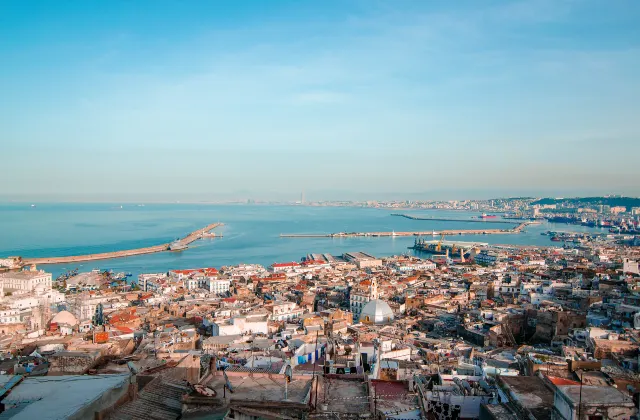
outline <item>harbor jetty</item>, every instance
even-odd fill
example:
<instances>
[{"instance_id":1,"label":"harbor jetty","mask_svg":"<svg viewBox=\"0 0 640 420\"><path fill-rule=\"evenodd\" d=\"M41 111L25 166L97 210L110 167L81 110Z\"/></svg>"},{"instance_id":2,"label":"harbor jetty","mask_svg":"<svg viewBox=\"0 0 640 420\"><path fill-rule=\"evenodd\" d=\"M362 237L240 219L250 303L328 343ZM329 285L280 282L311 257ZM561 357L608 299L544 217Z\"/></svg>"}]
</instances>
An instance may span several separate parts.
<instances>
[{"instance_id":1,"label":"harbor jetty","mask_svg":"<svg viewBox=\"0 0 640 420\"><path fill-rule=\"evenodd\" d=\"M23 266L36 265L70 263L119 258L169 251L176 248L181 249L186 249L188 245L201 238L206 237L213 237L214 235L208 232L224 224L222 223L214 223L192 232L183 238L171 243L167 243L148 247L125 250L101 253L71 256L35 258L23 258L21 262ZM223 235L215 235L215 236L219 237Z\"/></svg>"},{"instance_id":2,"label":"harbor jetty","mask_svg":"<svg viewBox=\"0 0 640 420\"><path fill-rule=\"evenodd\" d=\"M420 236L436 236L443 235L447 236L454 235L475 235L498 234L514 234L521 233L524 228L532 222L523 222L511 229L481 229L443 230L437 231L433 230L429 231L410 231L398 232L394 231L388 232L342 232L326 234L280 234L280 237L287 238L313 238L328 237L332 238L355 237L397 237Z\"/></svg>"},{"instance_id":3,"label":"harbor jetty","mask_svg":"<svg viewBox=\"0 0 640 420\"><path fill-rule=\"evenodd\" d=\"M518 222L511 221L499 220L485 220L481 218L469 219L438 218L414 216L406 214L393 213L391 216L401 217L413 220L428 221L439 221L477 223L508 224L514 225Z\"/></svg>"}]
</instances>

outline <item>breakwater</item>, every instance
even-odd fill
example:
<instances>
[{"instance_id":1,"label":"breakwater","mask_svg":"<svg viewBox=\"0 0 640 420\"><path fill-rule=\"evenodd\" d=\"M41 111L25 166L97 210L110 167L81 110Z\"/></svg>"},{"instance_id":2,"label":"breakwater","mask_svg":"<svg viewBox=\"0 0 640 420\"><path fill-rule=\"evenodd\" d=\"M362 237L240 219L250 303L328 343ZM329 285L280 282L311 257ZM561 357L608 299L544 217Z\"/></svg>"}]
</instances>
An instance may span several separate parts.
<instances>
[{"instance_id":1,"label":"breakwater","mask_svg":"<svg viewBox=\"0 0 640 420\"><path fill-rule=\"evenodd\" d=\"M419 236L436 236L443 235L447 236L456 235L478 235L501 234L508 234L521 233L524 228L532 222L524 222L511 229L474 229L427 231L411 231L397 232L393 231L379 232L342 232L326 234L280 234L280 237L287 238L318 238L322 237L335 238L358 237L396 237Z\"/></svg>"},{"instance_id":2,"label":"breakwater","mask_svg":"<svg viewBox=\"0 0 640 420\"><path fill-rule=\"evenodd\" d=\"M173 243L166 243L148 247L125 250L101 253L72 256L33 258L25 258L21 260L22 266L31 265L57 264L66 263L71 263L98 260L110 259L127 257L169 251L169 245L173 246L178 245L178 248L184 249L193 242L203 237L209 237L213 235L206 235L212 230L224 224L222 223L213 223L190 233L186 236Z\"/></svg>"},{"instance_id":3,"label":"breakwater","mask_svg":"<svg viewBox=\"0 0 640 420\"><path fill-rule=\"evenodd\" d=\"M430 221L442 221L457 222L478 223L482 222L484 223L503 224L507 224L514 225L518 222L507 221L503 220L486 220L481 218L471 219L462 219L446 218L442 218L422 217L405 214L394 213L390 216L403 217L411 220Z\"/></svg>"}]
</instances>

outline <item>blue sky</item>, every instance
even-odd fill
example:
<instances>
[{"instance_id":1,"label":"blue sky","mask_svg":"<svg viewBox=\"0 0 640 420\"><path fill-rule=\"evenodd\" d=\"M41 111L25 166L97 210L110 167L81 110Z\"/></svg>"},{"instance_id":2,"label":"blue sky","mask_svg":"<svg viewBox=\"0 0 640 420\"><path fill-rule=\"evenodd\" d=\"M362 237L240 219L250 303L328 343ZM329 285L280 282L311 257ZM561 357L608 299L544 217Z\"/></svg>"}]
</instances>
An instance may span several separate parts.
<instances>
[{"instance_id":1,"label":"blue sky","mask_svg":"<svg viewBox=\"0 0 640 420\"><path fill-rule=\"evenodd\" d=\"M62 196L79 195L222 198L226 197L297 198L303 188L308 199L403 196L431 198L529 193L534 194L640 193L640 75L640 2L634 0L422 1L140 1L53 2L7 1L0 2L0 131L3 154L0 195Z\"/></svg>"}]
</instances>

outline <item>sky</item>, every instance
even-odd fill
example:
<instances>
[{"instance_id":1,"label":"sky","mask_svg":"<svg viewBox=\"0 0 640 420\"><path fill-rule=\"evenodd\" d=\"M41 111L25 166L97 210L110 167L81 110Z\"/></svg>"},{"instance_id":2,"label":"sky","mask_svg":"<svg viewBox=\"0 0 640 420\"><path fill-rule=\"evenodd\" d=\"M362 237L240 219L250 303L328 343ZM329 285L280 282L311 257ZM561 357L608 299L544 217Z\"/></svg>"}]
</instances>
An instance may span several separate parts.
<instances>
[{"instance_id":1,"label":"sky","mask_svg":"<svg viewBox=\"0 0 640 420\"><path fill-rule=\"evenodd\" d=\"M640 13L638 0L414 1L399 0L235 1L54 1L4 0L0 6L0 197L85 197L92 199L179 199L210 200L244 198L297 200L304 189L306 200L407 198L412 199L476 198L526 194L537 196L612 193L640 196Z\"/></svg>"}]
</instances>

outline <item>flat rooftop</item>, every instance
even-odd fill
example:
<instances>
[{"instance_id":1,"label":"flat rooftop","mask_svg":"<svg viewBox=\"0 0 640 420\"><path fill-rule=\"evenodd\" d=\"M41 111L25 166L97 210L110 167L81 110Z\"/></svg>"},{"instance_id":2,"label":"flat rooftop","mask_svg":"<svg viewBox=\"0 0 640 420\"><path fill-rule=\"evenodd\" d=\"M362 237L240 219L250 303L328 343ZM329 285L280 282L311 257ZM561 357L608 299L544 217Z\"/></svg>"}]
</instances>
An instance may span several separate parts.
<instances>
[{"instance_id":1,"label":"flat rooftop","mask_svg":"<svg viewBox=\"0 0 640 420\"><path fill-rule=\"evenodd\" d=\"M580 392L582 395L582 405L605 405L623 405L628 404L633 405L632 399L613 387L609 386L604 386L582 385L582 392L579 385L566 385L562 386L558 386L558 390L577 406L580 400Z\"/></svg>"},{"instance_id":2,"label":"flat rooftop","mask_svg":"<svg viewBox=\"0 0 640 420\"><path fill-rule=\"evenodd\" d=\"M512 393L517 399L517 403L531 412L536 419L547 419L551 418L551 414L554 404L554 394L544 383L539 377L534 377L512 376L514 377L501 376L499 380L508 386Z\"/></svg>"},{"instance_id":3,"label":"flat rooftop","mask_svg":"<svg viewBox=\"0 0 640 420\"><path fill-rule=\"evenodd\" d=\"M0 279L6 278L27 280L30 279L45 276L51 276L51 274L46 272L38 271L10 271L8 272L0 273Z\"/></svg>"},{"instance_id":4,"label":"flat rooftop","mask_svg":"<svg viewBox=\"0 0 640 420\"><path fill-rule=\"evenodd\" d=\"M368 260L373 260L377 258L365 252L357 251L359 252L348 252L343 254L343 258L349 261Z\"/></svg>"},{"instance_id":5,"label":"flat rooftop","mask_svg":"<svg viewBox=\"0 0 640 420\"><path fill-rule=\"evenodd\" d=\"M329 412L342 413L369 413L369 400L366 386L362 379L362 375L352 375L355 376L360 376L353 379L345 379L328 376L320 376L318 391L318 400L319 404L327 404L327 409Z\"/></svg>"},{"instance_id":6,"label":"flat rooftop","mask_svg":"<svg viewBox=\"0 0 640 420\"><path fill-rule=\"evenodd\" d=\"M268 375L254 374L250 377L248 373L232 373L227 376L233 392L226 391L226 399L232 401L259 401L280 402L285 399L285 376L274 374ZM310 391L312 381L311 377L303 377L294 375L292 380L288 385L288 401L298 403L305 403ZM219 371L219 375L215 376L209 381L208 386L217 392L217 398L222 399L225 394L224 386L226 382L223 374Z\"/></svg>"},{"instance_id":7,"label":"flat rooftop","mask_svg":"<svg viewBox=\"0 0 640 420\"><path fill-rule=\"evenodd\" d=\"M4 415L16 420L45 419L59 419L71 417L75 413L86 405L100 397L104 393L115 388L126 387L129 381L130 374L83 376L81 375L34 377L28 377L13 388L10 394L6 396L3 402L5 409Z\"/></svg>"}]
</instances>

